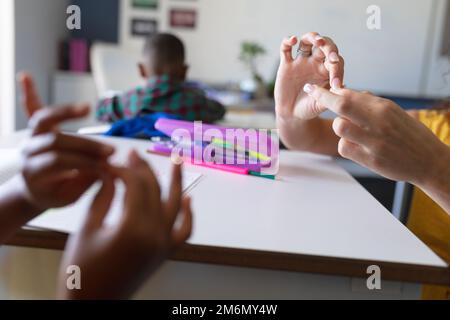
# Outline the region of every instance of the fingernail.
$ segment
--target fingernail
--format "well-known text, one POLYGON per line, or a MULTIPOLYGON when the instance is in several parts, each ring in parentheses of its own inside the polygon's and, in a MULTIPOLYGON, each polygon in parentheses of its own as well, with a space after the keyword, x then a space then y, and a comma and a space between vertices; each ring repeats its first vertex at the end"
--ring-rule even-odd
POLYGON ((336 52, 332 52, 329 56, 329 60, 332 62, 337 63, 335 62, 339 62, 340 58, 339 60, 339 57, 336 52))
POLYGON ((338 78, 334 78, 332 82, 332 88, 335 89, 340 89, 342 87, 341 82, 342 81, 338 78))
POLYGON ((314 91, 314 87, 310 84, 306 84, 303 89, 304 91, 305 92, 309 94, 310 94, 314 91))

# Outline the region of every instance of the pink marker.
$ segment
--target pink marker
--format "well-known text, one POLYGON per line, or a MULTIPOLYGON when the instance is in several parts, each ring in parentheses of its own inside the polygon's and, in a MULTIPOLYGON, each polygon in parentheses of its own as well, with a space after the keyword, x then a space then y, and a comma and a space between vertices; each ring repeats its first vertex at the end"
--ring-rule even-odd
POLYGON ((250 171, 246 168, 237 167, 228 165, 217 164, 205 162, 204 161, 200 162, 193 162, 189 159, 183 159, 187 162, 193 165, 214 169, 226 172, 238 174, 243 175, 248 175, 250 171))
MULTIPOLYGON (((183 157, 184 162, 188 163, 192 165, 197 166, 218 170, 226 172, 238 174, 243 175, 249 175, 249 169, 247 168, 233 166, 220 164, 216 164, 203 161, 194 161, 186 157, 183 157)), ((171 149, 163 146, 156 145, 149 149, 148 152, 160 155, 169 156, 170 158, 171 153, 171 149)))

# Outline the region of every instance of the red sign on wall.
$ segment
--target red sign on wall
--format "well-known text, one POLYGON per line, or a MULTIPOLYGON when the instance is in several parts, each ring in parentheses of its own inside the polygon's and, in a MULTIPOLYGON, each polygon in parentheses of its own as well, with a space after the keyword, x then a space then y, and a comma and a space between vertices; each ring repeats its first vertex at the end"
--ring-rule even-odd
POLYGON ((188 28, 192 29, 196 27, 197 19, 197 14, 196 10, 188 9, 172 9, 170 12, 170 26, 176 28, 188 28))

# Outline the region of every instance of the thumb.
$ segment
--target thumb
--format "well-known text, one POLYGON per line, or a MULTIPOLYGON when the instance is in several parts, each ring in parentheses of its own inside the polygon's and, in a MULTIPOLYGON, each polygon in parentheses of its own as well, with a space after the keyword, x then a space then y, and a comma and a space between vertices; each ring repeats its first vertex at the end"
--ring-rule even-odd
POLYGON ((327 108, 319 103, 315 101, 307 101, 309 102, 305 105, 297 105, 294 110, 294 116, 300 119, 305 120, 310 120, 315 118, 319 116, 324 112, 328 109, 327 108))
POLYGON ((346 116, 349 110, 345 106, 345 100, 343 96, 333 93, 328 90, 318 86, 309 84, 306 84, 303 90, 311 97, 320 105, 328 109, 341 116, 346 116))
POLYGON ((292 50, 294 46, 298 43, 298 39, 295 35, 290 37, 283 40, 280 49, 280 57, 282 61, 287 62, 291 62, 294 60, 292 56, 292 50))

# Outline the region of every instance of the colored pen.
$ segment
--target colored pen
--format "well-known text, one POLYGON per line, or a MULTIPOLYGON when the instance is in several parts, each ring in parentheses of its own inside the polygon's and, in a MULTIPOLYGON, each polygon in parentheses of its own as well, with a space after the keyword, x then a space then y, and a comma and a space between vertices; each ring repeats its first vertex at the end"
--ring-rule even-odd
POLYGON ((239 146, 229 142, 223 140, 218 138, 213 138, 212 141, 213 144, 224 147, 224 148, 231 149, 239 151, 244 152, 247 156, 255 158, 258 160, 265 161, 271 161, 271 158, 261 153, 255 152, 257 151, 246 150, 243 148, 239 146))

